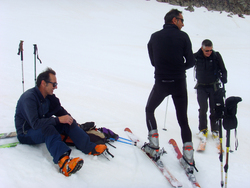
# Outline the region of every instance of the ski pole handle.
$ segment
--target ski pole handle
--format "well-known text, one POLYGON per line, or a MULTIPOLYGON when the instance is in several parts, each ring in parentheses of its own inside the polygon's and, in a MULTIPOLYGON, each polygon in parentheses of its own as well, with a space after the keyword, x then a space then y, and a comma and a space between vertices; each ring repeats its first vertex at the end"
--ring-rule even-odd
POLYGON ((20 40, 18 52, 17 54, 20 55, 21 53, 21 61, 23 61, 23 42, 25 41, 20 40))
POLYGON ((37 44, 33 44, 34 48, 34 53, 32 54, 36 55, 37 51, 37 44))

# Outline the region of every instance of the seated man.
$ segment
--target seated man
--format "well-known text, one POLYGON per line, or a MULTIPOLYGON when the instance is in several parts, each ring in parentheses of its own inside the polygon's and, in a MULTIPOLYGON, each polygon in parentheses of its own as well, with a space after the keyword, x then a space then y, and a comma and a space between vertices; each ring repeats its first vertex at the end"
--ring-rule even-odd
POLYGON ((48 67, 44 72, 40 73, 37 78, 36 86, 23 93, 17 103, 15 117, 15 124, 17 133, 17 137, 20 143, 33 145, 36 144, 45 143, 49 152, 53 158, 53 162, 59 165, 61 174, 62 172, 66 177, 80 170, 83 164, 83 159, 79 158, 79 157, 71 159, 69 157, 71 150, 62 140, 60 134, 67 134, 73 141, 76 147, 84 153, 86 154, 99 155, 107 148, 106 145, 96 145, 95 143, 91 142, 89 137, 78 125, 68 112, 62 107, 58 98, 53 93, 54 89, 57 89, 57 80, 55 71, 48 67))

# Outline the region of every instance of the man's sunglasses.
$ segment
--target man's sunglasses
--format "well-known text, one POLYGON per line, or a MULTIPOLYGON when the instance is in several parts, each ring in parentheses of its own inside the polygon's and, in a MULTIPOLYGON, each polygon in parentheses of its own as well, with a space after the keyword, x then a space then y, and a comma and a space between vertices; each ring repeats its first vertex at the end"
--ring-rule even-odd
POLYGON ((182 23, 184 23, 184 19, 176 17, 177 21, 178 19, 181 20, 182 23))
POLYGON ((59 83, 55 82, 46 81, 46 83, 51 83, 53 85, 54 89, 58 84, 59 83))
POLYGON ((205 50, 205 52, 212 52, 212 50, 205 50))

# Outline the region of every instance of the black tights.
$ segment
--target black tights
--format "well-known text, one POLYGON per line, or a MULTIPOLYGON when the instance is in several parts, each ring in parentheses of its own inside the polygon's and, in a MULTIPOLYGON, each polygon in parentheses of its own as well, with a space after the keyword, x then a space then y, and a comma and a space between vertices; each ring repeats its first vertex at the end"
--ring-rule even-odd
POLYGON ((156 81, 150 94, 148 100, 146 107, 146 121, 149 132, 153 129, 157 129, 157 125, 156 120, 154 114, 155 110, 168 95, 172 95, 172 98, 175 106, 177 119, 180 127, 181 129, 181 135, 183 143, 192 141, 192 134, 188 124, 187 111, 187 102, 188 104, 187 98, 186 79, 182 79, 178 80, 156 80, 156 81))

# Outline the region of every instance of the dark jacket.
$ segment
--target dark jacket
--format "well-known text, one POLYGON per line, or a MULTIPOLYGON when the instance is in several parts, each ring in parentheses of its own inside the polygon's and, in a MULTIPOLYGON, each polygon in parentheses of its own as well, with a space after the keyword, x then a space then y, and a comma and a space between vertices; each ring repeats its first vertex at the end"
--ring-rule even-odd
POLYGON ((21 96, 17 103, 15 117, 15 123, 16 129, 18 134, 23 133, 24 133, 31 128, 36 130, 40 128, 46 124, 56 125, 59 124, 59 120, 57 116, 67 115, 68 113, 61 105, 59 100, 54 94, 52 95, 48 95, 45 99, 43 96, 37 86, 28 90, 24 93, 21 96))
POLYGON ((186 70, 194 66, 194 59, 191 42, 188 35, 184 32, 180 30, 176 25, 172 24, 165 24, 161 30, 152 34, 149 42, 148 43, 148 51, 151 63, 155 68, 155 79, 159 79, 161 80, 166 79, 166 80, 186 78, 186 70))
POLYGON ((227 83, 227 71, 224 64, 223 60, 219 52, 212 51, 211 55, 209 57, 205 57, 203 54, 203 52, 200 48, 194 55, 195 59, 195 67, 197 83, 199 85, 212 85, 217 82, 218 82, 220 78, 223 83, 227 83))

